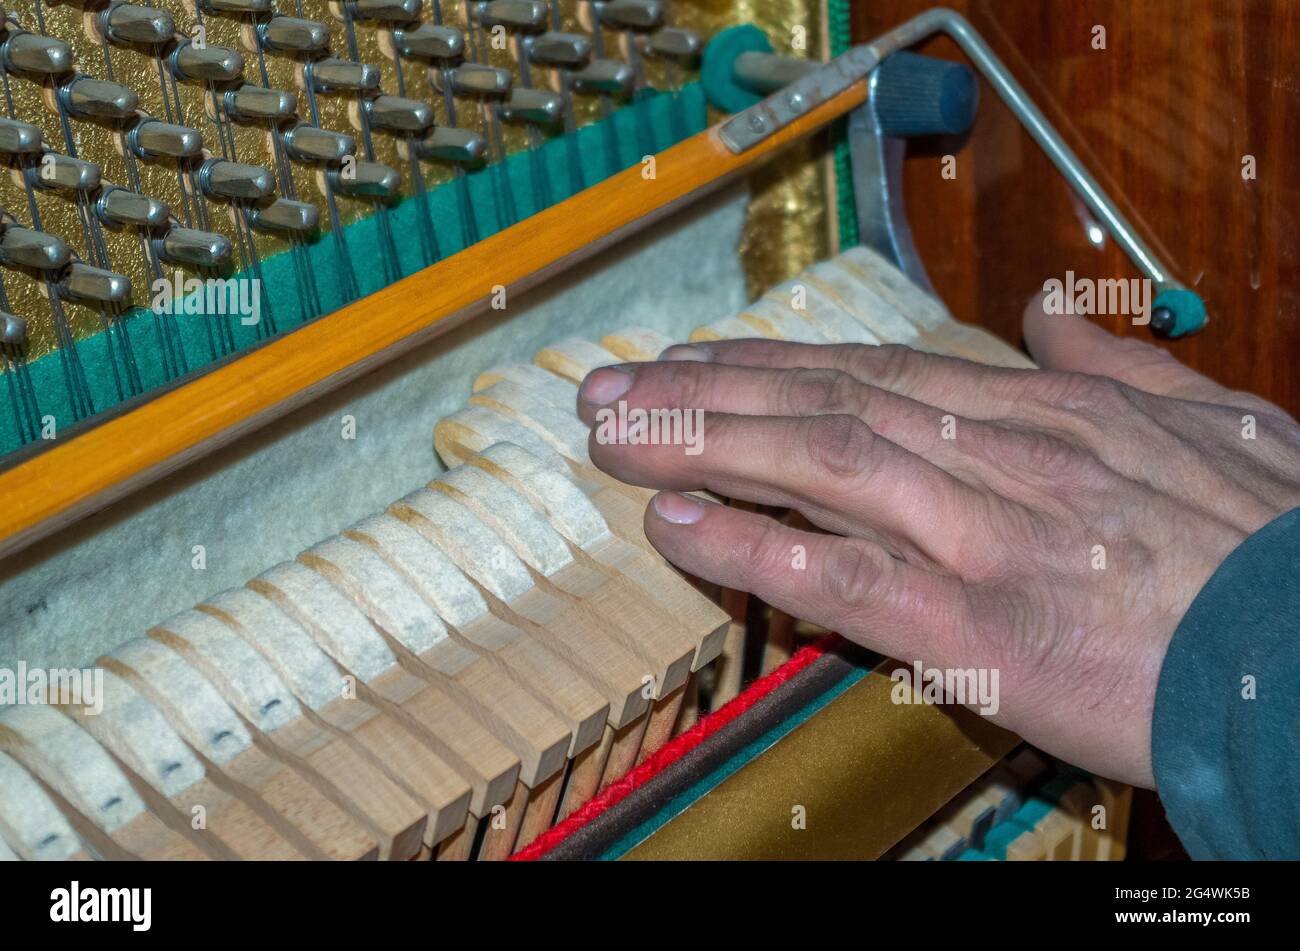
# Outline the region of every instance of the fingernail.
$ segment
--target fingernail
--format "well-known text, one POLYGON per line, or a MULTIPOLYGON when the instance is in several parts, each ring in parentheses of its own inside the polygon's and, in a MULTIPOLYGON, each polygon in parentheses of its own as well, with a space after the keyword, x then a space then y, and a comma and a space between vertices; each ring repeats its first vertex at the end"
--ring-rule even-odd
POLYGON ((671 346, 663 351, 658 357, 658 361, 678 361, 711 362, 712 354, 707 346, 699 345, 679 345, 671 346))
POLYGON ((691 497, 675 492, 662 492, 653 497, 652 504, 658 516, 671 523, 682 525, 696 524, 705 515, 705 504, 691 497))
POLYGON ((625 371, 614 367, 606 367, 595 370, 586 377, 581 387, 581 398, 590 404, 602 406, 611 402, 627 392, 633 381, 632 375, 625 371))

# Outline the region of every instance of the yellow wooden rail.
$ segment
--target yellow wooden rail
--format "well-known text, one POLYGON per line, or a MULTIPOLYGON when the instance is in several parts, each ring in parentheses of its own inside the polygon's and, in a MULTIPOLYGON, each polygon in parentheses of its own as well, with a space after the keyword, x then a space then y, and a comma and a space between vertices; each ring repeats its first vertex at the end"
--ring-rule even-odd
POLYGON ((7 555, 219 447, 485 310, 493 285, 524 290, 748 169, 785 145, 817 130, 865 101, 865 83, 858 83, 739 156, 731 153, 720 140, 714 126, 658 154, 654 178, 644 178, 639 164, 425 269, 42 452, 0 474, 0 558, 7 555))

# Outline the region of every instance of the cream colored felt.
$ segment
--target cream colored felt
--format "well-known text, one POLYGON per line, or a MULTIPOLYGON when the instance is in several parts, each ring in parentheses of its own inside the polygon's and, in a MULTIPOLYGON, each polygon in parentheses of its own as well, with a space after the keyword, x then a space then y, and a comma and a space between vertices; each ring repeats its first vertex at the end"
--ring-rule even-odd
POLYGON ((430 604, 446 624, 451 638, 461 641, 495 664, 499 670, 560 718, 570 736, 569 757, 597 742, 608 716, 608 705, 602 696, 547 647, 491 613, 483 597, 447 555, 416 530, 389 513, 381 513, 355 525, 344 533, 370 546, 430 604))
POLYGON ((241 800, 309 858, 377 859, 379 850, 369 833, 343 810, 330 801, 292 767, 257 746, 247 725, 202 675, 170 648, 152 639, 141 638, 128 642, 100 660, 103 666, 122 677, 160 709, 174 729, 200 758, 213 782, 241 800))
POLYGON ((463 826, 470 798, 470 785, 401 723, 355 695, 346 676, 298 623, 264 596, 248 588, 237 588, 219 594, 197 608, 214 616, 261 653, 301 702, 322 722, 349 736, 384 772, 423 805, 428 817, 424 844, 431 846, 463 826))
POLYGON ((510 442, 520 446, 558 471, 566 473, 571 471, 569 465, 559 453, 532 430, 499 411, 471 405, 439 420, 434 429, 434 449, 448 467, 464 461, 468 456, 480 451, 497 442, 510 442))
POLYGON ((90 858, 78 834, 63 813, 26 769, 6 753, 0 752, 0 823, 5 839, 21 860, 42 861, 82 860, 90 858))
MULTIPOLYGON (((578 479, 583 485, 583 490, 593 497, 613 534, 645 553, 666 570, 672 571, 653 550, 644 533, 643 516, 648 499, 653 493, 620 483, 594 468, 576 463, 566 464, 550 446, 542 442, 535 429, 525 427, 501 413, 475 408, 475 412, 452 414, 456 425, 444 426, 445 420, 435 429, 435 442, 441 457, 448 466, 471 460, 474 455, 497 443, 508 442, 519 446, 550 469, 569 479, 578 479)), ((695 669, 717 656, 726 635, 713 632, 696 649, 695 669)), ((525 394, 514 393, 513 398, 525 399, 525 394)))
POLYGON ((638 717, 648 706, 648 698, 642 695, 641 677, 647 671, 586 616, 537 586, 523 563, 500 538, 463 505, 442 493, 423 488, 394 504, 389 511, 412 526, 450 557, 460 569, 496 600, 491 609, 544 643, 605 696, 610 704, 610 721, 620 725, 638 717))
POLYGON ((534 357, 534 363, 576 384, 580 384, 587 374, 597 368, 622 362, 617 355, 598 344, 576 337, 570 337, 537 352, 534 357))
POLYGON ((946 343, 931 337, 910 321, 894 306, 869 287, 828 262, 821 262, 811 266, 800 276, 801 280, 824 293, 886 343, 902 344, 925 352, 946 353, 950 350, 946 343))
POLYGON ((734 339, 749 339, 762 336, 753 325, 747 323, 736 316, 727 316, 707 325, 696 328, 690 335, 689 342, 704 342, 734 339))
POLYGON ((832 338, 823 332, 813 323, 800 317, 787 307, 767 298, 760 298, 736 315, 740 320, 754 328, 756 335, 808 344, 821 344, 834 342, 832 338))
POLYGON ((763 298, 788 309, 798 316, 814 325, 830 342, 845 343, 878 344, 882 342, 879 337, 842 308, 832 297, 813 284, 797 278, 776 285, 764 294, 763 298))
POLYGON ((302 859, 304 855, 244 803, 228 794, 208 778, 205 767, 156 706, 137 692, 128 681, 105 669, 103 709, 96 715, 74 706, 62 708, 115 757, 146 782, 151 789, 141 794, 154 812, 161 811, 155 797, 165 796, 181 817, 190 822, 201 816, 215 858, 279 859, 302 859))
POLYGON ((622 328, 600 339, 600 344, 624 362, 655 361, 665 350, 676 342, 657 330, 638 326, 622 328))
POLYGON ((531 788, 563 767, 571 739, 563 723, 501 671, 462 642, 452 638, 442 620, 413 587, 372 548, 359 540, 339 535, 307 550, 299 559, 320 572, 355 602, 381 631, 419 663, 407 666, 449 694, 509 748, 521 761, 520 779, 531 788))
POLYGON ((637 589, 626 579, 600 571, 594 566, 576 561, 562 535, 525 498, 501 481, 473 466, 452 467, 429 486, 447 492, 475 512, 551 589, 573 601, 578 610, 591 613, 593 620, 641 663, 648 666, 655 681, 655 699, 676 689, 688 676, 695 647, 680 631, 659 605, 639 597, 637 589))
POLYGON ((57 709, 44 703, 6 707, 0 714, 0 750, 9 754, 61 796, 89 825, 74 822, 83 839, 102 832, 99 849, 109 856, 114 845, 124 854, 144 859, 200 859, 210 857, 184 836, 173 830, 146 809, 146 804, 126 774, 88 733, 57 709))
POLYGON ((542 399, 538 399, 527 390, 507 381, 503 381, 473 395, 470 400, 471 405, 479 406, 497 411, 530 429, 562 456, 590 469, 591 461, 587 450, 589 430, 576 415, 576 405, 566 411, 542 399))
POLYGON ((859 247, 845 252, 829 263, 851 275, 857 282, 888 303, 935 339, 946 341, 950 350, 956 355, 992 365, 1024 369, 1034 369, 1036 364, 1018 350, 983 329, 955 321, 941 303, 915 285, 893 266, 872 250, 859 247))
POLYGON ((404 669, 370 621, 345 595, 305 564, 290 562, 274 567, 249 583, 250 587, 266 595, 307 630, 319 644, 356 682, 358 695, 401 720, 468 783, 473 791, 469 811, 478 816, 511 796, 518 773, 519 760, 446 693, 404 669))
POLYGON ((365 828, 379 846, 381 859, 405 860, 419 852, 428 816, 420 806, 348 741, 313 718, 306 718, 296 698, 261 655, 215 616, 191 609, 152 628, 147 635, 173 649, 212 683, 249 726, 251 734, 267 752, 290 765, 327 798, 365 828))
MULTIPOLYGON (((526 499, 579 553, 610 574, 630 580, 640 589, 642 600, 653 599, 669 613, 673 623, 695 646, 692 670, 697 670, 719 654, 728 621, 727 615, 656 555, 615 535, 597 505, 570 476, 557 472, 538 457, 511 443, 499 443, 468 459, 468 463, 502 480, 526 499)), ((597 489, 597 496, 603 499, 612 494, 605 489, 597 489)))
POLYGON ((573 411, 576 407, 577 386, 538 365, 532 364, 513 364, 492 368, 480 374, 473 383, 473 392, 478 392, 505 380, 540 396, 561 410, 573 411))

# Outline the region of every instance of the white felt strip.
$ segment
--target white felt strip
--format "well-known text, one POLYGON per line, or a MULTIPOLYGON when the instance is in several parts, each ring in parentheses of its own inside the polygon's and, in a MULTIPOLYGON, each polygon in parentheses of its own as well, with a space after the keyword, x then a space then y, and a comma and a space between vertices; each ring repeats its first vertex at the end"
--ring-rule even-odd
POLYGON ((29 764, 55 789, 104 832, 111 834, 141 814, 145 808, 144 802, 112 759, 92 737, 68 717, 44 703, 7 707, 0 714, 0 725, 14 732, 38 752, 29 759, 29 764))
POLYGON ((727 316, 698 329, 691 334, 691 341, 718 339, 726 340, 731 339, 750 339, 762 336, 753 326, 735 316, 727 316))
POLYGON ((583 491, 567 475, 556 472, 540 459, 520 447, 510 443, 498 443, 489 447, 478 456, 470 459, 469 464, 494 474, 494 467, 513 478, 513 487, 520 491, 536 509, 543 512, 564 537, 577 546, 587 548, 611 534, 602 514, 583 491))
POLYGON ((37 782, 20 764, 0 751, 0 820, 19 840, 12 843, 24 856, 36 860, 65 860, 76 854, 82 847, 78 836, 63 814, 37 782))
POLYGON ((503 381, 471 397, 472 404, 502 409, 505 414, 531 429, 563 455, 585 464, 590 464, 587 448, 589 429, 576 417, 576 403, 565 410, 531 396, 526 389, 503 381))
POLYGON ((538 573, 548 577, 573 563, 573 557, 563 539, 547 521, 524 498, 500 481, 475 467, 458 466, 442 474, 435 483, 449 486, 479 505, 479 516, 513 546, 516 554, 538 573))
POLYGON ((397 664, 396 659, 382 638, 362 612, 345 596, 316 572, 298 562, 285 562, 259 575, 254 586, 267 585, 285 600, 279 605, 300 623, 307 627, 334 659, 360 680, 370 682, 397 664))
POLYGON ((510 382, 535 394, 559 407, 574 407, 576 396, 576 385, 535 364, 513 364, 492 368, 476 377, 472 392, 479 392, 501 381, 510 382))
MULTIPOLYGON (((446 417, 437 424, 438 430, 455 428, 457 432, 457 442, 476 453, 496 442, 511 442, 524 448, 558 471, 568 471, 568 466, 560 454, 533 431, 498 411, 471 405, 446 417)), ((464 460, 443 457, 442 461, 449 466, 454 465, 464 460)))
POLYGON ((796 278, 773 287, 763 297, 789 309, 818 326, 827 337, 834 342, 847 343, 880 344, 880 338, 843 309, 836 300, 812 283, 796 278))
POLYGON ((320 709, 343 694, 344 675, 310 636, 305 629, 264 596, 248 588, 237 588, 218 594, 199 608, 215 611, 227 623, 265 656, 302 702, 312 709, 320 709))
POLYGON ((111 671, 104 670, 104 706, 98 715, 88 715, 80 722, 103 745, 112 751, 134 771, 167 797, 176 795, 201 780, 205 774, 204 767, 156 706, 143 696, 127 681, 111 671))
POLYGON ((572 379, 584 377, 594 369, 621 362, 617 355, 591 341, 576 337, 569 337, 542 349, 533 360, 540 365, 546 366, 554 365, 557 371, 572 379))
POLYGON ((334 567, 349 594, 378 625, 400 644, 417 656, 433 649, 449 639, 446 627, 432 609, 402 577, 370 547, 354 539, 336 536, 308 549, 303 556, 318 558, 334 567))
POLYGON ((443 493, 423 488, 405 497, 391 508, 401 518, 404 510, 421 516, 417 529, 451 557, 454 562, 481 585, 502 601, 510 602, 532 588, 533 582, 526 568, 503 541, 492 532, 464 506, 443 493))
POLYGON ((657 359, 662 352, 677 341, 654 329, 638 326, 632 326, 617 330, 601 339, 601 345, 624 361, 652 361, 657 359))
POLYGON ((158 625, 159 629, 172 632, 190 645, 203 662, 196 658, 192 663, 202 672, 204 662, 220 673, 222 677, 209 676, 209 680, 218 681, 223 679, 229 687, 226 697, 246 719, 264 733, 273 733, 302 715, 300 706, 292 693, 262 656, 213 615, 190 609, 158 625))
POLYGON ((877 252, 862 245, 844 251, 834 262, 853 272, 860 281, 869 285, 887 301, 927 329, 941 329, 951 318, 945 307, 937 300, 922 290, 877 252))
POLYGON ((198 751, 217 764, 224 764, 252 745, 252 740, 244 724, 211 684, 181 657, 165 645, 146 638, 138 638, 122 645, 107 656, 138 674, 163 701, 164 712, 172 726, 198 751))
POLYGON ((20 861, 18 855, 11 849, 3 838, 0 838, 0 861, 20 861))
POLYGON ((918 330, 894 305, 842 269, 823 262, 809 268, 805 273, 807 281, 822 289, 836 300, 843 308, 884 340, 925 349, 918 330))
POLYGON ((366 540, 413 585, 446 623, 461 629, 489 611, 478 591, 444 553, 417 531, 391 514, 385 513, 365 519, 347 530, 345 534, 366 540))
POLYGON ((787 308, 770 299, 760 298, 737 315, 741 320, 752 325, 766 336, 770 328, 782 339, 794 342, 816 344, 831 342, 829 338, 814 325, 800 317, 787 308))

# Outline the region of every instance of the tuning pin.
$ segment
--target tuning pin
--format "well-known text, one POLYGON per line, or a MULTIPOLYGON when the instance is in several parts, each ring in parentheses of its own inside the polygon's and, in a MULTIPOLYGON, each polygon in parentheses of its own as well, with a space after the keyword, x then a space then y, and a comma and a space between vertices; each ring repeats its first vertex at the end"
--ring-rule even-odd
POLYGON ((269 20, 257 25, 256 32, 263 49, 274 52, 305 53, 321 52, 329 48, 329 27, 322 22, 280 15, 276 15, 269 20))
POLYGON ((61 270, 71 259, 71 250, 68 244, 58 236, 13 225, 7 225, 0 236, 0 263, 12 267, 22 267, 48 271, 61 270))
POLYGON ((26 323, 22 318, 0 311, 0 344, 20 344, 25 340, 27 331, 26 323))
POLYGON ((357 162, 346 172, 336 169, 327 170, 328 180, 336 191, 346 196, 386 199, 396 194, 400 188, 401 178, 398 172, 390 167, 379 163, 369 162, 357 162))
POLYGON ((249 214, 249 224, 255 230, 274 233, 310 233, 318 228, 320 213, 315 205, 305 202, 280 198, 268 206, 252 209, 249 214))
POLYGON ((478 98, 491 98, 503 96, 510 91, 513 78, 508 70, 475 63, 464 63, 453 70, 451 76, 453 94, 478 98))
POLYGON ((525 42, 529 61, 541 66, 573 69, 584 65, 592 56, 592 41, 588 37, 578 34, 553 31, 548 31, 536 37, 530 38, 525 42))
POLYGON ((236 49, 212 45, 198 46, 191 41, 184 41, 171 53, 170 62, 172 73, 178 80, 202 82, 229 82, 241 78, 244 66, 243 56, 236 49))
POLYGON ((26 32, 11 32, 5 41, 1 53, 5 68, 9 70, 44 75, 58 75, 73 69, 73 53, 71 47, 63 41, 37 34, 26 32))
POLYGON ((125 227, 148 230, 162 226, 169 220, 170 208, 165 202, 115 186, 107 186, 96 203, 96 212, 101 221, 112 227, 125 227))
POLYGON ((378 88, 380 77, 379 69, 371 65, 359 63, 346 59, 332 57, 308 63, 304 66, 304 78, 311 88, 318 92, 345 91, 370 91, 378 88))
POLYGON ((642 31, 656 30, 662 25, 665 14, 665 4, 660 0, 610 0, 595 7, 601 23, 615 29, 642 31))
POLYGON ((354 19, 393 22, 415 22, 419 20, 422 6, 422 0, 352 0, 352 10, 354 19))
POLYGON ((94 305, 119 305, 130 301, 132 282, 124 275, 73 261, 54 289, 60 297, 76 302, 94 305))
POLYGON ((687 63, 697 60, 702 52, 704 44, 700 35, 692 30, 675 27, 664 27, 651 34, 647 39, 646 50, 650 55, 665 59, 672 59, 687 63))
POLYGON ((227 13, 239 15, 246 14, 260 14, 270 12, 272 8, 272 0, 197 0, 198 9, 206 13, 227 13))
POLYGON ((531 31, 544 29, 548 19, 548 5, 540 0, 490 0, 490 2, 479 3, 476 10, 478 22, 485 27, 503 26, 509 30, 531 31))
POLYGON ((415 145, 416 155, 422 159, 443 161, 461 164, 475 163, 484 159, 487 153, 487 141, 483 135, 474 131, 452 126, 438 126, 415 145))
POLYGON ((173 226, 160 238, 153 239, 152 246, 159 259, 167 263, 186 266, 213 268, 223 265, 231 257, 232 247, 230 240, 220 234, 173 226))
POLYGON ((0 154, 11 155, 26 155, 43 151, 41 130, 37 127, 14 119, 0 118, 0 154))
POLYGON ((151 119, 147 119, 133 127, 127 135, 127 143, 140 158, 169 157, 175 159, 188 158, 199 154, 204 146, 201 134, 196 130, 151 119))
POLYGON ((268 168, 218 159, 210 159, 199 170, 199 183, 204 193, 210 197, 240 200, 261 199, 271 194, 274 188, 274 176, 268 168))
POLYGON ((283 142, 290 157, 300 162, 315 163, 337 163, 356 152, 356 139, 350 135, 322 129, 306 124, 300 124, 284 133, 283 142))
POLYGON ((572 87, 577 92, 590 94, 611 95, 626 95, 631 93, 635 86, 635 71, 627 62, 609 59, 596 59, 582 69, 571 73, 572 87))
POLYGON ((103 34, 109 41, 125 45, 136 44, 154 46, 169 41, 175 33, 175 22, 171 14, 165 10, 129 3, 117 3, 100 13, 100 24, 103 34))
POLYGON ((397 132, 423 132, 434 124, 434 115, 432 106, 419 100, 383 95, 367 101, 363 104, 372 127, 397 132))
POLYGON ((297 107, 297 95, 290 91, 277 90, 250 84, 237 89, 224 92, 222 100, 227 115, 236 120, 252 121, 269 120, 276 122, 284 120, 294 115, 297 107))
POLYGON ((562 97, 555 93, 538 89, 515 88, 500 109, 501 120, 508 122, 544 125, 554 124, 563 118, 564 106, 562 97))
POLYGON ((123 119, 132 114, 138 106, 139 98, 133 90, 120 84, 83 75, 76 75, 59 88, 59 98, 68 113, 78 118, 107 119, 123 119))
POLYGON ((90 192, 99 187, 101 176, 100 167, 94 163, 47 151, 36 165, 28 166, 25 170, 27 180, 34 188, 79 192, 90 192))
POLYGON ((437 24, 425 23, 413 28, 394 30, 392 35, 395 47, 402 56, 415 59, 442 62, 460 61, 465 54, 465 40, 463 32, 457 28, 437 24))

